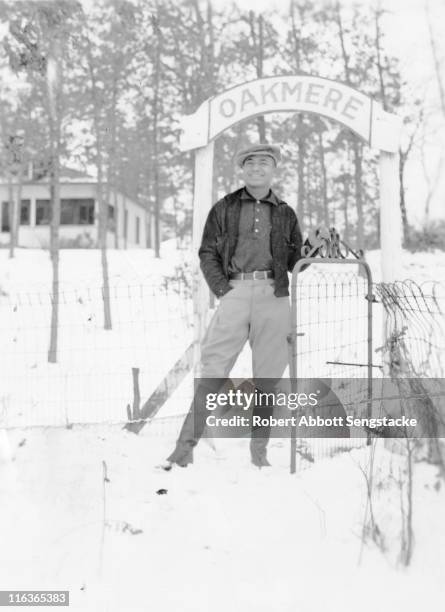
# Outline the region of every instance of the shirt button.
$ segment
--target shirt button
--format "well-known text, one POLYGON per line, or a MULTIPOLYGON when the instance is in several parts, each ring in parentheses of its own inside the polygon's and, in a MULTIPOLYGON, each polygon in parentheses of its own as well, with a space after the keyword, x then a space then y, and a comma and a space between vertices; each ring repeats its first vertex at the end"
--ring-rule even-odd
POLYGON ((255 202, 258 204, 260 204, 260 201, 258 200, 255 202))
POLYGON ((259 221, 259 218, 256 218, 255 221, 259 221))
POLYGON ((255 232, 258 232, 258 229, 255 229, 255 232))

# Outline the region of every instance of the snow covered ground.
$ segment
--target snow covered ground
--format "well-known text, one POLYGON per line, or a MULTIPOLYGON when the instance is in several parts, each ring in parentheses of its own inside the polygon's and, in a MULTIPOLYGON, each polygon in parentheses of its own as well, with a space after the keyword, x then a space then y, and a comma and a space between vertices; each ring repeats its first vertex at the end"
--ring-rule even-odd
MULTIPOLYGON (((379 444, 343 452, 329 451, 312 463, 300 459, 298 474, 289 475, 289 441, 274 439, 270 444, 271 468, 259 470, 250 465, 247 440, 218 440, 214 448, 204 440, 197 448, 194 466, 165 473, 154 468, 172 448, 181 420, 172 417, 185 396, 177 397, 137 436, 112 421, 122 420, 132 396, 130 367, 141 366, 141 393, 144 398, 192 339, 184 333, 191 315, 185 299, 171 291, 162 303, 160 288, 182 256, 170 248, 168 260, 156 261, 148 251, 110 252, 110 276, 121 310, 114 310, 116 326, 110 342, 101 328, 100 301, 92 295, 100 286, 100 255, 93 251, 61 251, 61 288, 66 296, 61 328, 71 329, 68 336, 61 335, 60 364, 46 365, 48 307, 35 297, 49 291, 51 278, 48 255, 41 251, 19 250, 13 262, 0 250, 1 367, 0 410, 1 425, 15 425, 14 429, 0 430, 0 589, 70 589, 71 608, 96 612, 155 611, 321 612, 325 610, 403 612, 439 607, 445 596, 444 484, 435 467, 416 462, 413 477, 413 514, 414 546, 411 564, 405 569, 400 561, 406 495, 406 457, 379 444), (370 512, 365 475, 372 457, 374 462, 373 513, 379 537, 369 538, 370 512), (65 395, 78 398, 79 411, 69 415, 60 403, 65 395), (95 384, 84 387, 87 373, 93 381, 103 375, 102 396, 94 395, 95 384), (48 401, 47 411, 29 402, 29 398, 48 401), (108 421, 98 424, 63 426, 77 420, 81 422, 108 421), (71 381, 73 372, 82 374, 82 386, 71 381), (26 427, 40 422, 60 427, 26 427), (161 305, 155 312, 143 309, 156 303, 161 305), (141 297, 140 286, 152 288, 141 297)), ((405 254, 406 276, 419 282, 444 279, 445 253, 405 254)), ((368 256, 378 281, 378 252, 368 256)))
POLYGON ((380 471, 375 479, 374 515, 387 551, 383 552, 369 539, 362 545, 363 524, 366 519, 366 483, 360 468, 366 469, 370 454, 369 446, 322 460, 293 476, 288 473, 288 441, 273 441, 270 446, 271 468, 259 470, 250 465, 245 442, 226 440, 217 453, 204 442, 198 447, 194 466, 165 473, 152 468, 174 441, 172 436, 160 436, 146 427, 138 437, 115 426, 90 426, 85 428, 15 431, 9 436, 14 461, 1 469, 0 573, 2 589, 69 589, 72 609, 104 611, 146 610, 199 612, 237 610, 241 611, 320 612, 325 610, 407 612, 436 607, 445 595, 445 531, 443 527, 445 493, 433 467, 418 463, 414 476, 414 523, 415 545, 411 567, 405 569, 397 563, 401 529, 400 496, 391 478, 403 464, 404 458, 377 447, 374 458, 380 471))

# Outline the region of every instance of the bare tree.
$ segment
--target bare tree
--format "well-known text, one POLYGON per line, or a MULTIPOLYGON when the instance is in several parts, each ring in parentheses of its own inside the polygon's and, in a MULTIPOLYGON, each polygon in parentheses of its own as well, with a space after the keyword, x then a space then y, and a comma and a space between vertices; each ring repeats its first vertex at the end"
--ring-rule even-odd
MULTIPOLYGON (((303 221, 305 212, 305 201, 306 197, 305 180, 306 146, 306 130, 304 120, 302 113, 298 113, 296 121, 297 122, 296 129, 298 142, 297 161, 298 190, 297 201, 297 215, 301 222, 303 221)), ((290 5, 291 31, 290 29, 293 50, 294 66, 298 75, 302 72, 301 66, 302 62, 301 28, 303 19, 302 9, 300 7, 299 21, 297 25, 295 0, 291 0, 290 5)))
POLYGON ((61 63, 63 55, 62 42, 68 30, 67 19, 74 7, 66 2, 60 2, 57 6, 49 2, 43 2, 32 6, 26 4, 24 16, 20 15, 10 23, 10 33, 19 45, 16 55, 12 55, 13 65, 19 69, 25 69, 30 77, 36 73, 43 78, 43 88, 48 120, 49 144, 49 163, 48 161, 51 212, 50 229, 50 254, 52 266, 52 300, 50 338, 48 353, 48 361, 53 363, 57 361, 59 305, 59 237, 60 215, 60 173, 62 98, 61 63))
MULTIPOLYGON (((382 105, 385 111, 391 111, 390 104, 384 77, 386 68, 383 59, 381 18, 384 12, 379 1, 374 10, 375 37, 376 65, 378 76, 379 89, 382 105)), ((409 240, 409 225, 406 205, 404 173, 407 160, 412 149, 415 134, 412 134, 406 147, 405 148, 399 147, 399 202, 402 222, 403 240, 404 244, 407 244, 409 240)))
POLYGON ((104 310, 104 329, 109 331, 112 327, 107 249, 108 217, 108 203, 106 200, 104 190, 104 147, 102 133, 102 129, 103 91, 99 85, 98 68, 96 65, 93 52, 93 46, 90 37, 86 16, 83 12, 83 25, 84 27, 83 38, 85 46, 85 53, 90 82, 90 91, 92 107, 93 124, 95 135, 95 147, 96 151, 95 158, 97 173, 97 196, 98 218, 98 241, 101 254, 102 276, 102 286, 104 310))
POLYGON ((405 191, 405 167, 408 159, 413 149, 414 144, 418 135, 419 129, 423 120, 423 109, 421 108, 417 115, 417 119, 407 141, 406 145, 399 148, 399 172, 400 194, 400 207, 402 219, 403 237, 404 244, 407 245, 410 239, 410 228, 407 215, 405 191))
POLYGON ((161 97, 160 93, 162 37, 159 20, 159 8, 156 2, 156 14, 152 14, 152 23, 155 41, 154 62, 154 76, 152 106, 152 124, 153 134, 152 157, 154 207, 154 245, 155 257, 160 257, 160 248, 161 236, 160 232, 161 208, 161 201, 159 173, 159 119, 161 111, 161 97))
MULTIPOLYGON (((252 9, 249 13, 249 20, 250 32, 254 62, 257 78, 263 78, 264 54, 264 24, 263 17, 260 13, 256 18, 254 11, 252 9)), ((258 129, 259 138, 260 142, 266 142, 266 127, 264 115, 259 115, 256 120, 258 129)))
MULTIPOLYGON (((363 192, 362 145, 354 134, 351 134, 351 143, 353 152, 354 178, 355 193, 357 212, 357 247, 364 250, 364 226, 363 203, 363 192)), ((346 83, 350 86, 354 86, 351 73, 350 64, 350 58, 346 49, 345 32, 343 23, 341 10, 339 1, 335 6, 335 13, 341 49, 341 55, 343 62, 343 66, 346 83)))
POLYGON ((60 39, 54 25, 50 30, 50 40, 47 59, 46 79, 47 83, 49 112, 50 152, 50 195, 51 205, 50 240, 50 251, 53 270, 52 293, 51 335, 48 356, 48 361, 57 362, 59 303, 59 232, 61 208, 60 199, 60 163, 61 129, 60 94, 61 89, 60 74, 60 60, 61 54, 60 39))
POLYGON ((427 162, 425 151, 427 137, 425 124, 422 124, 422 128, 419 147, 420 151, 420 159, 426 186, 426 190, 424 210, 424 226, 428 225, 430 212, 430 205, 442 175, 442 171, 445 161, 445 156, 443 152, 441 153, 433 171, 431 171, 427 162))
POLYGON ((321 214, 324 224, 329 228, 330 222, 327 181, 327 173, 325 157, 324 132, 325 129, 323 121, 320 120, 316 122, 319 154, 321 175, 322 210, 321 214))
MULTIPOLYGON (((434 68, 439 95, 440 105, 440 111, 445 119, 445 88, 443 70, 437 47, 437 42, 434 33, 429 4, 429 0, 425 0, 424 6, 427 23, 434 68)), ((421 157, 425 180, 427 185, 427 193, 425 201, 424 214, 424 223, 427 224, 429 220, 430 204, 441 176, 444 163, 444 157, 443 152, 440 156, 435 169, 432 175, 428 170, 423 149, 422 147, 421 157)))
POLYGON ((441 112, 445 118, 445 89, 443 71, 439 57, 437 47, 437 43, 434 34, 428 0, 425 0, 424 8, 428 27, 429 36, 429 40, 432 52, 435 73, 439 94, 441 112))
POLYGON ((119 73, 122 67, 116 57, 113 53, 112 66, 111 106, 108 116, 109 131, 110 133, 110 142, 108 154, 108 164, 106 185, 105 194, 105 202, 111 203, 111 191, 113 187, 113 220, 114 244, 115 248, 119 248, 119 240, 118 225, 119 221, 118 216, 116 177, 117 172, 116 167, 117 131, 117 110, 118 88, 119 73))

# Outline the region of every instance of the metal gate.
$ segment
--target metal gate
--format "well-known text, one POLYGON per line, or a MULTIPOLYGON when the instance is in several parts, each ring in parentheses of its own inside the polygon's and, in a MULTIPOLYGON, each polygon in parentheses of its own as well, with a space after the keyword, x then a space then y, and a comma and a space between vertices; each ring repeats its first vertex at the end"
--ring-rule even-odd
MULTIPOLYGON (((304 378, 366 378, 367 416, 371 415, 373 367, 379 367, 372 363, 372 306, 375 301, 372 291, 372 279, 370 267, 364 259, 362 251, 355 252, 341 239, 335 228, 317 230, 310 235, 308 242, 302 249, 303 258, 298 261, 292 273, 291 295, 292 330, 289 337, 290 347, 290 376, 293 390, 298 391, 298 380, 304 378), (346 272, 345 263, 350 267, 346 272)), ((297 457, 297 426, 291 428, 291 448, 290 471, 295 474, 297 457)))

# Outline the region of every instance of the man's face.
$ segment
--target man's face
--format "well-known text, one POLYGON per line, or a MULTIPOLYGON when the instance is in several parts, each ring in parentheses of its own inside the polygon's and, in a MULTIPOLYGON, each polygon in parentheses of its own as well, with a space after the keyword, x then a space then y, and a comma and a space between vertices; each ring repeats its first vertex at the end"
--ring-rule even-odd
POLYGON ((242 177, 247 187, 270 187, 273 177, 274 177, 276 168, 274 159, 267 155, 253 155, 246 158, 242 167, 242 177))

